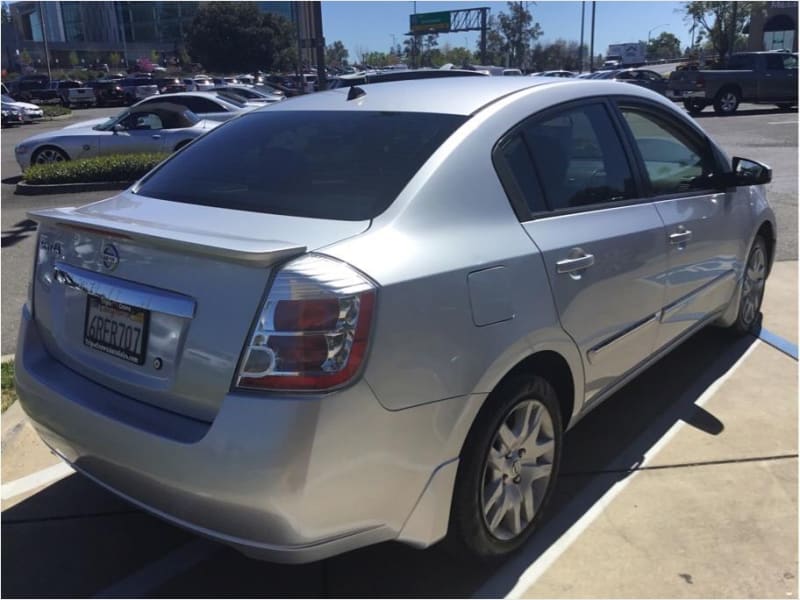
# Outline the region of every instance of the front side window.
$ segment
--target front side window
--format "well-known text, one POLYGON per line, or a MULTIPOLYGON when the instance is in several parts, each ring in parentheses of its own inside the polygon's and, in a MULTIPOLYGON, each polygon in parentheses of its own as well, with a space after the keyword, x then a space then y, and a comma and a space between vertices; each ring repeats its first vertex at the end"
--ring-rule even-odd
POLYGON ((142 195, 165 200, 264 213, 354 221, 371 219, 385 210, 430 156, 468 117, 457 115, 425 113, 349 111, 298 111, 251 112, 214 129, 151 173, 134 192, 142 195))
POLYGON ((621 112, 630 129, 642 158, 649 178, 652 190, 656 195, 677 194, 711 187, 711 177, 715 170, 715 162, 707 145, 691 132, 668 119, 660 118, 652 113, 641 109, 622 107, 621 112))
POLYGON ((163 128, 162 122, 159 116, 154 113, 135 113, 120 121, 119 125, 126 130, 159 130, 163 128))
POLYGON ((578 107, 529 124, 523 128, 524 139, 534 163, 546 204, 550 210, 571 209, 631 199, 636 196, 636 188, 629 163, 615 129, 603 104, 598 103, 578 107))

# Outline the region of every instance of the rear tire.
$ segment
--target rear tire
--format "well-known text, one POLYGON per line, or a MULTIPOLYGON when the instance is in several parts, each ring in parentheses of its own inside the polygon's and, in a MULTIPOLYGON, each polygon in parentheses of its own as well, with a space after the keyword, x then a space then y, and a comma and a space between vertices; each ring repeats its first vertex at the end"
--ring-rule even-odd
POLYGON ((473 424, 462 451, 455 486, 446 546, 454 553, 462 557, 484 560, 502 557, 519 548, 535 530, 553 492, 561 458, 563 434, 559 404, 553 387, 540 376, 513 378, 492 393, 473 424))
POLYGON ((717 114, 723 116, 728 116, 735 113, 741 100, 739 92, 732 88, 727 88, 720 91, 717 95, 714 101, 714 109, 717 114))
POLYGON ((759 328, 761 320, 761 308, 768 269, 769 261, 766 242, 763 237, 759 235, 755 239, 749 253, 742 279, 742 288, 737 319, 731 327, 732 331, 740 335, 756 332, 759 328))
POLYGON ((693 99, 689 100, 688 99, 683 101, 684 107, 688 111, 690 115, 694 116, 701 113, 706 106, 705 102, 698 100, 693 99))

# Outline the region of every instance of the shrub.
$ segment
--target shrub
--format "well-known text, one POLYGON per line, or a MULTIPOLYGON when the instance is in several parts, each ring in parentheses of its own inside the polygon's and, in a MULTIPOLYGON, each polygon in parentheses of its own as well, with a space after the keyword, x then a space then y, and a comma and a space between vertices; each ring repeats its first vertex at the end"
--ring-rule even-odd
POLYGON ((71 109, 62 106, 58 104, 52 105, 40 105, 43 111, 44 117, 52 118, 57 116, 68 115, 72 113, 71 109))
POLYGON ((167 157, 168 153, 148 153, 139 154, 116 155, 39 165, 33 165, 24 172, 23 177, 27 184, 55 184, 78 183, 113 182, 132 182, 140 178, 167 157))

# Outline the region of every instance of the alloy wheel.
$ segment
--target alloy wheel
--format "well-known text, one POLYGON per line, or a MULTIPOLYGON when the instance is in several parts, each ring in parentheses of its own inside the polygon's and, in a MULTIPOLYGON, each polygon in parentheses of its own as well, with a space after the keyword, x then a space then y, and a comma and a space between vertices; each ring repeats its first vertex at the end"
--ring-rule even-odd
POLYGON ((553 420, 545 406, 537 400, 526 400, 516 405, 508 414, 495 433, 484 464, 480 502, 484 523, 492 536, 503 541, 512 540, 522 533, 531 522, 542 503, 549 486, 555 458, 555 436, 553 420))
POLYGON ((720 100, 720 105, 723 111, 727 113, 735 110, 738 104, 738 100, 736 95, 732 92, 727 92, 723 94, 720 100))
POLYGON ((743 280, 742 301, 742 320, 749 326, 754 322, 758 314, 762 300, 766 273, 766 262, 763 247, 759 245, 756 245, 750 255, 746 268, 743 280))
POLYGON ((55 149, 50 148, 46 148, 38 152, 36 157, 34 161, 36 165, 37 164, 48 164, 52 163, 61 162, 65 160, 64 154, 55 149))

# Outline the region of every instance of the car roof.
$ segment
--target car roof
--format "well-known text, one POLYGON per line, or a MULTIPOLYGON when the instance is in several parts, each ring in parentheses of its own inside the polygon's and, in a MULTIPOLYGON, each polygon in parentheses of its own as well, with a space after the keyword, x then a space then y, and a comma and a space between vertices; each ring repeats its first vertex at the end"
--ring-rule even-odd
MULTIPOLYGON (((602 81, 573 78, 538 77, 456 77, 450 78, 378 83, 351 88, 347 87, 295 97, 292 101, 273 104, 267 110, 299 110, 303 111, 324 110, 352 110, 358 108, 373 111, 437 113, 441 114, 472 115, 487 105, 520 91, 541 86, 575 86, 576 97, 614 93, 620 93, 620 83, 609 80, 602 81), (346 99, 353 89, 359 89, 365 93, 351 100, 346 99)), ((624 94, 652 97, 653 93, 641 87, 625 84, 624 94)))

